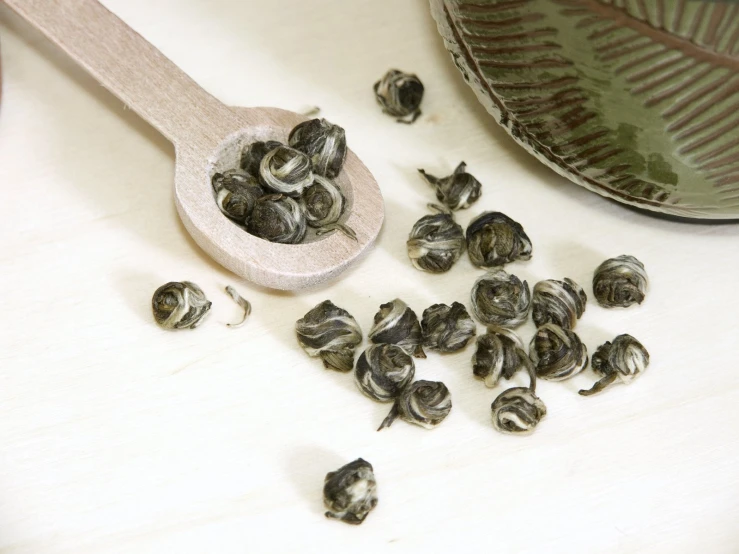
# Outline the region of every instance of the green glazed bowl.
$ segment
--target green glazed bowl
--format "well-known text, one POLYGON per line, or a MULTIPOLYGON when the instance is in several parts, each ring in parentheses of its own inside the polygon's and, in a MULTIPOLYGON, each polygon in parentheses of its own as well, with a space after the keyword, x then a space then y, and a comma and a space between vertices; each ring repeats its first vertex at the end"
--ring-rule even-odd
POLYGON ((462 74, 491 114, 524 148, 560 174, 593 191, 629 205, 679 217, 707 219, 739 219, 739 0, 431 0, 432 12, 447 47, 462 74))

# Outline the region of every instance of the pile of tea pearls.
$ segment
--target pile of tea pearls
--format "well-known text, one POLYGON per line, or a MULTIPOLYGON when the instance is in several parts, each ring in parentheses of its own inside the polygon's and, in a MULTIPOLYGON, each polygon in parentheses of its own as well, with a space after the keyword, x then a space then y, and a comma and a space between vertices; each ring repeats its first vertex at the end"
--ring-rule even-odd
POLYGON ((339 186, 333 181, 341 171, 347 155, 347 145, 344 129, 323 119, 311 119, 298 125, 290 132, 287 145, 274 141, 259 141, 246 145, 241 153, 240 167, 213 174, 211 182, 216 203, 223 214, 257 237, 276 243, 295 244, 303 242, 309 228, 316 229, 316 234, 320 235, 338 230, 356 241, 356 235, 353 230, 340 222, 346 210, 346 199, 339 186))
MULTIPOLYGON (((589 360, 587 349, 573 329, 586 310, 587 296, 581 286, 570 278, 537 282, 532 291, 527 283, 502 268, 509 263, 530 260, 533 250, 532 243, 521 224, 501 212, 487 211, 473 218, 465 232, 453 219, 453 211, 467 208, 481 196, 481 183, 467 172, 463 161, 449 177, 437 178, 420 169, 420 173, 435 189, 437 200, 443 205, 429 204, 429 209, 439 213, 424 216, 412 227, 407 243, 408 256, 416 269, 431 273, 448 272, 466 250, 472 265, 488 271, 474 282, 470 298, 472 312, 478 321, 487 326, 487 333, 477 338, 476 351, 472 359, 473 375, 491 388, 497 386, 501 379, 510 379, 519 368, 533 365, 535 377, 555 381, 569 379, 586 369, 589 360), (526 353, 523 343, 513 330, 527 321, 530 312, 537 330, 526 353)), ((633 256, 623 255, 602 262, 594 271, 593 290, 597 303, 606 308, 627 307, 644 301, 647 285, 647 275, 643 264, 633 256)), ((630 383, 645 370, 649 362, 649 354, 641 343, 629 335, 620 335, 599 348, 591 363, 594 372, 602 377, 591 389, 579 391, 584 397, 596 394, 615 382, 630 383)), ((523 434, 531 432, 546 413, 544 405, 534 393, 535 383, 533 378, 526 392, 511 389, 497 398, 492 406, 494 426, 503 432, 523 434)))

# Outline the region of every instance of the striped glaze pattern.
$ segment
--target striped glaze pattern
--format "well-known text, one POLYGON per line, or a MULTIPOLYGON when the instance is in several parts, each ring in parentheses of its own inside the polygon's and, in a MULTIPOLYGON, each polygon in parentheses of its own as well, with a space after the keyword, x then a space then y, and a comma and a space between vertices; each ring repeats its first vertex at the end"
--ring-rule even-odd
POLYGON ((487 108, 518 142, 557 172, 592 190, 629 204, 677 216, 707 219, 739 219, 739 2, 676 0, 431 0, 435 20, 457 66, 487 108))

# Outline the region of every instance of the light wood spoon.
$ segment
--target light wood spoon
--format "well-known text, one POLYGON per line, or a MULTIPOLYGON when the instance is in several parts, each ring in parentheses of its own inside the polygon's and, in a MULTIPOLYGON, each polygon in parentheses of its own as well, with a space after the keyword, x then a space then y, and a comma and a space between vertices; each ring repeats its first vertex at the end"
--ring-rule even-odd
POLYGON ((290 129, 307 118, 303 115, 275 108, 232 108, 224 105, 201 88, 172 62, 96 0, 3 0, 17 13, 42 32, 103 85, 171 141, 175 145, 176 159, 174 197, 180 218, 198 245, 223 266, 255 283, 272 288, 291 290, 312 286, 335 277, 374 243, 384 219, 383 199, 376 182, 364 164, 350 150, 343 170, 337 180, 347 199, 347 215, 342 221, 356 232, 357 242, 338 232, 311 238, 299 245, 271 243, 251 235, 223 215, 215 203, 210 181, 216 171, 238 167, 241 148, 252 141, 271 139, 286 142, 290 129))

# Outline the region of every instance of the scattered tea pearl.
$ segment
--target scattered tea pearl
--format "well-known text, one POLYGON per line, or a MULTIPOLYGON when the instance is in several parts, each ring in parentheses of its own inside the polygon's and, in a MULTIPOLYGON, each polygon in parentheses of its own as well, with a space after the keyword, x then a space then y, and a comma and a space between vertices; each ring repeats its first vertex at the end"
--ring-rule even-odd
POLYGON ((589 396, 600 392, 617 380, 628 385, 645 371, 649 364, 650 358, 648 351, 637 339, 627 334, 618 335, 612 342, 607 342, 600 346, 592 356, 591 366, 596 373, 602 377, 590 390, 579 390, 580 395, 589 396))
POLYGON ((567 379, 579 373, 587 366, 588 360, 587 349, 576 333, 551 323, 540 326, 530 344, 529 355, 536 368, 537 377, 549 380, 557 381, 567 379))
POLYGON ((378 501, 376 480, 372 465, 360 458, 334 471, 328 473, 325 478, 323 493, 326 510, 325 517, 332 519, 337 519, 349 524, 359 525, 363 522, 371 510, 375 508, 378 501))
POLYGON ((532 300, 532 314, 534 322, 538 327, 546 323, 553 323, 565 329, 573 329, 577 321, 584 313, 587 301, 587 297, 583 289, 575 282, 566 277, 563 281, 553 280, 540 281, 534 286, 532 300))
POLYGON ((489 272, 479 278, 472 287, 471 300, 473 310, 478 320, 484 324, 508 327, 516 327, 520 325, 526 320, 529 310, 531 298, 529 286, 526 281, 522 281, 514 275, 510 275, 501 269, 489 272))
POLYGON ((451 394, 446 386, 440 382, 419 380, 406 387, 396 401, 391 411, 378 429, 378 431, 390 426, 399 417, 407 422, 429 429, 436 427, 449 415, 452 406, 451 394))
POLYGON ((188 281, 181 282, 170 282, 158 288, 155 292, 152 299, 152 309, 156 323, 162 328, 171 330, 178 329, 194 329, 202 322, 209 311, 211 306, 204 293, 196 284, 188 281))
POLYGON ((601 306, 609 308, 616 307, 627 307, 635 303, 640 305, 645 297, 648 280, 644 265, 634 257, 626 254, 604 261, 595 271, 593 281, 593 287, 595 298, 601 306))
POLYGON ((393 401, 412 380, 414 376, 415 370, 413 359, 398 346, 387 344, 372 344, 359 357, 355 371, 355 381, 360 390, 368 397, 381 402, 393 401))
POLYGON ((468 254, 473 264, 482 268, 498 267, 517 260, 530 260, 532 253, 532 244, 521 225, 504 214, 497 212, 485 212, 473 220, 469 225, 466 232, 468 254))
POLYGON ((420 106, 424 93, 424 86, 416 75, 406 73, 394 69, 387 72, 374 86, 374 90, 376 98, 385 113, 398 118, 398 122, 405 123, 413 123, 421 114, 420 106))
POLYGON ((457 210, 467 208, 477 201, 481 195, 481 183, 473 176, 466 172, 466 166, 465 162, 461 162, 454 171, 452 175, 442 178, 438 178, 425 172, 422 168, 418 170, 428 183, 435 187, 437 199, 451 210, 457 210))
POLYGON ((301 347, 312 357, 320 356, 326 368, 342 372, 350 372, 354 365, 354 354, 356 346, 360 344, 362 339, 362 332, 356 320, 345 310, 335 305, 329 300, 325 300, 317 305, 296 322, 297 339, 301 347))

